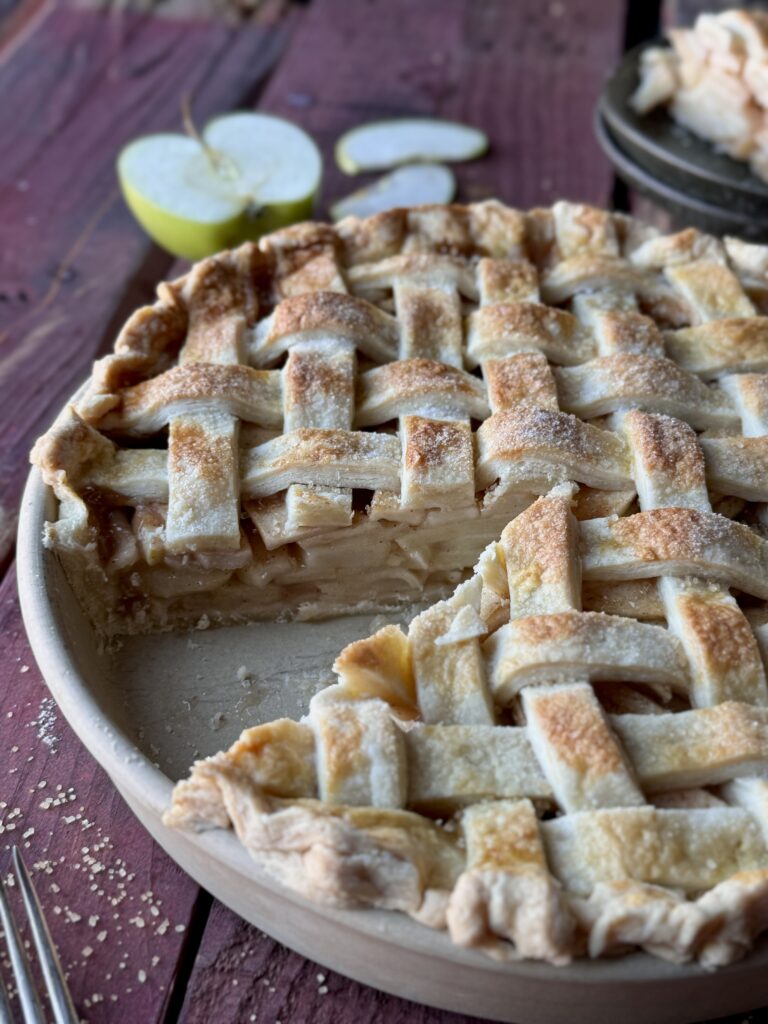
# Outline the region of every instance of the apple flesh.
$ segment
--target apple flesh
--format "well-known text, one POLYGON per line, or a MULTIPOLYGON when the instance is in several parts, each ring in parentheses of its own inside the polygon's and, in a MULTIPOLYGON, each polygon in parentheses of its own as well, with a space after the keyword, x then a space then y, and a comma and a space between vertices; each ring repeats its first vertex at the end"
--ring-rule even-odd
POLYGON ((456 180, 450 169, 440 164, 421 163, 402 166, 368 186, 357 191, 336 202, 330 209, 332 218, 336 221, 349 216, 366 217, 395 208, 417 206, 424 204, 441 204, 450 202, 456 192, 456 180))
POLYGON ((191 137, 169 133, 146 136, 129 144, 119 155, 117 169, 123 196, 135 217, 153 240, 175 255, 196 260, 311 216, 321 180, 322 160, 314 142, 301 129, 279 118, 253 113, 238 113, 219 117, 208 124, 202 134, 205 147, 191 137))
POLYGON ((487 151, 489 143, 487 136, 481 131, 469 125, 432 118, 400 118, 361 125, 345 133, 338 141, 335 148, 336 161, 341 170, 349 174, 371 171, 389 170, 398 166, 415 162, 460 162, 478 158, 487 151))

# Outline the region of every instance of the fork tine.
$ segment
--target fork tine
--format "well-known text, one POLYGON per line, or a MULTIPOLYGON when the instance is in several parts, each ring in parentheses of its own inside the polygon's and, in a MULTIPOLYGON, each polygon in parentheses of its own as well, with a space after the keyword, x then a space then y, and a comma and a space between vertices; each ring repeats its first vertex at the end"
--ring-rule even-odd
POLYGON ((48 928, 35 888, 19 850, 14 846, 12 852, 12 857, 22 896, 25 905, 38 958, 48 991, 56 1024, 79 1024, 79 1018, 75 1010, 57 953, 48 928))
POLYGON ((45 1020, 30 972, 29 962, 18 932, 7 898, 4 885, 0 877, 0 922, 5 933, 7 947, 16 984, 20 1003, 26 1024, 45 1024, 45 1020))
POLYGON ((11 1014, 11 1009, 5 985, 1 976, 0 977, 0 1024, 13 1024, 13 1020, 11 1014))

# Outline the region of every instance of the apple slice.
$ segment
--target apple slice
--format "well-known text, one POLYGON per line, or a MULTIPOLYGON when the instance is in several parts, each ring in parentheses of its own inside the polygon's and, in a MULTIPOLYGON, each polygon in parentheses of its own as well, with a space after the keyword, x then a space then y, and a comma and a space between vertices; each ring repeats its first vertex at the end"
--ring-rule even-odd
POLYGON ((243 111, 211 120, 202 133, 202 141, 179 134, 156 134, 135 140, 121 151, 116 166, 125 201, 146 232, 159 244, 175 255, 195 260, 311 216, 321 179, 322 160, 316 145, 305 132, 281 118, 243 111))
POLYGON ((416 206, 427 203, 447 203, 453 198, 456 188, 454 174, 441 164, 425 164, 406 165, 379 179, 370 185, 355 192, 334 204, 330 210, 333 219, 338 220, 347 216, 364 217, 401 206, 416 206))
POLYGON ((488 138, 484 133, 473 127, 455 122, 426 118, 411 118, 375 122, 360 126, 344 134, 336 143, 335 156, 339 167, 349 175, 364 171, 386 170, 403 164, 415 162, 453 162, 471 160, 484 154, 488 147, 488 138))

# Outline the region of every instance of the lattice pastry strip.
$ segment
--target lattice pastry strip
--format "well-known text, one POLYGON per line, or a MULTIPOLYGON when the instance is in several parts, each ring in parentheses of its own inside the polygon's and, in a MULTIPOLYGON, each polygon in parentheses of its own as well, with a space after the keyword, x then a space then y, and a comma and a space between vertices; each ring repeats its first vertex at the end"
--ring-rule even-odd
MULTIPOLYGON (((284 431, 289 434, 302 429, 351 430, 354 413, 355 371, 355 349, 349 342, 328 339, 297 343, 290 350, 283 373, 284 431)), ((349 524, 352 513, 352 489, 292 484, 286 492, 287 530, 304 527, 349 524)))
MULTIPOLYGON (((660 592, 671 631, 679 637, 689 661, 692 681, 691 700, 695 705, 704 706, 731 699, 763 704, 768 703, 768 690, 762 661, 749 624, 726 587, 695 578, 677 579, 667 577, 660 581, 660 592)), ((709 507, 703 456, 693 431, 686 425, 668 418, 634 412, 625 416, 624 427, 634 453, 635 476, 641 509, 646 510, 667 506, 696 509, 699 515, 707 516, 709 507)), ((717 535, 721 524, 709 517, 700 523, 692 522, 691 547, 705 545, 707 536, 717 535)), ((717 556, 714 544, 709 556, 717 556)), ((744 537, 745 547, 752 538, 744 537)), ((755 536, 755 546, 761 544, 755 536)))
POLYGON ((441 813, 494 798, 528 798, 548 804, 554 801, 569 813, 645 804, 643 792, 656 793, 747 778, 757 770, 767 775, 768 710, 730 701, 712 708, 677 713, 604 715, 587 683, 529 688, 525 694, 527 726, 414 724, 404 730, 397 725, 386 702, 374 697, 349 701, 333 686, 312 699, 308 717, 300 723, 283 720, 246 730, 233 751, 247 762, 248 771, 260 788, 279 797, 319 798, 327 804, 418 809, 441 813))
MULTIPOLYGON (((240 548, 238 442, 239 420, 229 412, 212 407, 178 412, 169 421, 168 448, 168 508, 165 530, 166 546, 171 553, 179 553, 202 546, 234 551, 240 548)), ((222 301, 222 276, 216 263, 201 264, 192 271, 182 293, 189 309, 189 323, 186 341, 179 353, 179 368, 200 363, 232 365, 242 363, 245 317, 237 311, 239 295, 231 296, 233 315, 223 320, 216 318, 216 327, 211 324, 211 301, 222 301)))

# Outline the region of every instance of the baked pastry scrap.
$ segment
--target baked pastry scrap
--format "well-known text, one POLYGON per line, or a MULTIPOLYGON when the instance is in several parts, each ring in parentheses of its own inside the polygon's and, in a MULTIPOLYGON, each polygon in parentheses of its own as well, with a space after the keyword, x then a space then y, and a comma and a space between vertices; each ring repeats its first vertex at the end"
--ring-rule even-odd
POLYGON ((423 207, 327 225, 303 224, 199 263, 177 281, 160 285, 156 304, 137 311, 122 329, 111 354, 97 362, 87 386, 34 448, 32 458, 58 497, 58 511, 44 533, 90 618, 104 635, 298 614, 306 617, 386 607, 445 594, 467 576, 483 548, 534 499, 567 480, 577 482, 575 514, 579 519, 625 514, 637 506, 630 445, 606 417, 631 407, 680 418, 701 433, 709 484, 718 511, 753 523, 766 496, 763 416, 768 250, 730 238, 723 242, 691 230, 666 236, 625 216, 565 202, 524 214, 491 201, 468 206, 423 207))
POLYGON ((768 13, 757 10, 731 9, 717 14, 700 14, 693 28, 670 29, 667 34, 672 48, 653 47, 645 50, 641 56, 640 83, 630 102, 637 113, 644 114, 661 104, 668 105, 671 116, 695 134, 715 144, 716 148, 739 160, 748 161, 752 172, 768 183, 768 13))
POLYGON ((758 641, 768 641, 763 613, 750 622, 729 588, 764 600, 768 593, 768 540, 710 510, 703 453, 692 429, 672 417, 635 411, 622 415, 617 436, 631 454, 641 512, 580 522, 573 516, 573 485, 560 485, 520 514, 482 554, 472 578, 412 621, 406 633, 392 625, 344 649, 333 667, 340 681, 315 695, 304 720, 281 720, 246 730, 230 750, 196 763, 188 779, 177 784, 165 824, 190 828, 232 827, 249 852, 289 885, 309 898, 342 906, 375 906, 400 910, 433 927, 447 928, 453 941, 501 957, 525 956, 565 964, 572 956, 613 954, 638 946, 665 959, 723 965, 743 956, 768 920, 768 692, 758 641))

